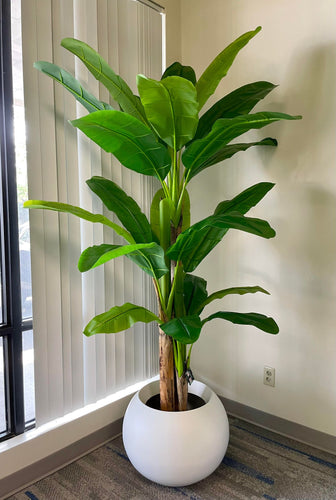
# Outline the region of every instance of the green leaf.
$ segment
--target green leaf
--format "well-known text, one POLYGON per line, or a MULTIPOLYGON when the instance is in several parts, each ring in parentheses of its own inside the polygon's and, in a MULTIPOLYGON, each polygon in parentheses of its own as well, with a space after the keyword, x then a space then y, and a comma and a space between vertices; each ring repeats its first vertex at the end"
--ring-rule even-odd
POLYGON ((235 154, 239 152, 248 150, 250 147, 259 146, 277 146, 277 140, 270 138, 266 138, 260 141, 248 143, 238 143, 230 144, 225 146, 210 157, 200 165, 192 170, 189 176, 189 180, 205 169, 209 167, 227 159, 231 157, 235 154))
POLYGON ((206 162, 216 153, 220 150, 233 139, 252 129, 259 129, 276 121, 285 119, 290 120, 300 119, 302 117, 288 115, 283 113, 271 112, 260 112, 253 114, 241 115, 234 118, 224 118, 216 121, 210 133, 203 138, 193 141, 186 149, 182 157, 186 169, 190 169, 192 174, 194 169, 197 169, 206 162))
POLYGON ((153 242, 152 246, 138 250, 126 255, 129 259, 136 263, 141 269, 154 278, 158 279, 167 274, 169 270, 165 263, 165 256, 164 251, 161 246, 153 242))
POLYGON ((79 58, 98 81, 100 81, 107 88, 114 100, 118 102, 122 109, 126 112, 146 124, 145 114, 141 102, 136 98, 127 84, 120 76, 116 74, 104 59, 92 48, 84 42, 71 38, 66 38, 62 40, 61 45, 79 58))
POLYGON ((99 266, 117 257, 125 255, 136 252, 143 249, 155 246, 155 243, 144 243, 146 244, 123 245, 113 245, 107 244, 95 245, 90 247, 83 251, 79 259, 78 266, 79 271, 84 272, 99 266))
MULTIPOLYGON (((250 187, 232 199, 221 202, 216 209, 214 215, 227 215, 233 212, 238 212, 243 215, 246 213, 261 200, 274 185, 273 183, 262 182, 250 187)), ((201 239, 192 240, 195 245, 195 249, 191 251, 188 261, 186 257, 183 263, 188 265, 184 269, 188 272, 193 271, 197 266, 214 247, 218 244, 228 231, 228 229, 221 229, 210 227, 201 229, 201 239)), ((182 234, 188 233, 185 230, 182 234)), ((202 222, 196 224, 201 224, 202 222)))
POLYGON ((180 63, 179 62, 175 62, 167 68, 163 74, 161 79, 164 79, 170 76, 178 76, 188 80, 194 85, 196 84, 196 77, 195 72, 193 68, 189 66, 184 66, 180 63))
POLYGON ((140 208, 133 198, 129 197, 119 186, 112 181, 103 177, 95 176, 86 181, 89 187, 101 200, 108 209, 116 214, 119 219, 133 237, 136 243, 150 243, 153 241, 151 228, 146 216, 142 213, 140 208))
POLYGON ((238 212, 244 215, 253 207, 263 199, 266 194, 274 187, 275 183, 265 182, 260 182, 246 189, 242 192, 230 200, 226 200, 218 204, 214 212, 214 215, 221 215, 228 214, 231 212, 238 212))
POLYGON ((252 286, 247 287, 233 287, 217 291, 211 294, 200 304, 199 308, 194 311, 196 313, 200 313, 204 307, 210 303, 215 300, 220 299, 228 295, 235 294, 244 295, 244 294, 261 292, 269 295, 269 292, 262 288, 258 286, 252 286))
POLYGON ((137 322, 149 323, 153 321, 161 322, 157 316, 145 308, 130 303, 126 303, 122 306, 116 306, 104 313, 98 315, 89 322, 85 328, 83 333, 87 336, 91 336, 100 333, 116 333, 127 329, 137 322))
POLYGON ((158 143, 153 133, 150 129, 135 118, 127 114, 120 111, 111 110, 109 111, 100 111, 93 113, 71 122, 74 126, 79 128, 83 132, 92 140, 107 152, 113 153, 116 157, 125 167, 145 175, 155 176, 162 181, 170 170, 171 160, 167 150, 164 145, 158 143))
POLYGON ((186 274, 184 282, 184 301, 186 313, 189 315, 198 314, 202 312, 203 308, 202 304, 205 303, 208 295, 207 290, 207 282, 203 278, 190 274, 186 274))
POLYGON ((77 79, 73 77, 70 73, 56 65, 45 61, 39 61, 34 63, 34 67, 43 73, 49 76, 58 82, 75 97, 77 101, 81 103, 90 113, 100 110, 113 109, 110 105, 102 102, 82 87, 77 79))
POLYGON ((222 51, 211 63, 202 74, 196 85, 199 104, 199 109, 201 109, 208 99, 215 91, 218 85, 222 79, 227 73, 239 51, 261 30, 260 26, 253 31, 249 31, 238 38, 222 51))
POLYGON ((198 315, 194 315, 181 318, 175 318, 171 320, 166 323, 160 325, 160 328, 164 331, 166 335, 170 336, 174 339, 184 344, 191 344, 198 340, 202 327, 202 323, 198 315))
POLYGON ((181 230, 182 232, 190 227, 191 214, 190 205, 190 199, 189 194, 186 189, 185 190, 182 201, 182 226, 181 230))
POLYGON ((35 209, 45 209, 53 211, 62 212, 74 215, 82 219, 95 223, 100 223, 110 227, 119 235, 125 239, 130 243, 134 243, 134 240, 130 233, 120 226, 114 223, 104 216, 99 214, 93 214, 79 207, 67 204, 56 202, 47 201, 39 200, 29 200, 24 203, 24 208, 35 209))
POLYGON ((140 96, 148 120, 159 137, 172 148, 176 150, 180 149, 194 137, 197 128, 198 120, 198 107, 196 91, 194 85, 189 81, 177 76, 170 76, 160 81, 149 79, 142 75, 137 75, 137 83, 140 96))
POLYGON ((137 264, 141 269, 152 277, 158 279, 168 272, 164 259, 164 251, 160 246, 153 242, 151 243, 128 245, 116 245, 104 244, 87 248, 81 255, 78 263, 78 267, 81 272, 83 272, 96 267, 109 261, 117 257, 124 255, 137 264))
POLYGON ((279 332, 279 328, 273 318, 257 313, 252 312, 250 313, 245 313, 233 312, 221 311, 211 315, 207 318, 202 321, 202 325, 206 324, 205 323, 217 318, 226 320, 236 324, 249 325, 254 326, 268 333, 272 334, 276 334, 279 332))
POLYGON ((160 232, 160 212, 159 207, 160 203, 165 197, 163 189, 159 189, 155 194, 152 200, 150 211, 150 223, 152 231, 156 238, 159 243, 161 235, 160 232))
POLYGON ((259 219, 244 217, 242 214, 234 212, 226 215, 213 215, 193 225, 187 230, 180 234, 176 241, 167 251, 167 256, 171 259, 176 261, 178 260, 182 261, 185 271, 189 272, 193 271, 204 258, 221 240, 230 228, 240 230, 266 238, 271 238, 275 236, 275 232, 266 221, 259 219))
MULTIPOLYGON (((170 203, 171 201, 171 214, 174 214, 174 206, 171 200, 166 199, 165 197, 163 189, 159 189, 155 194, 152 201, 150 212, 150 222, 153 233, 158 240, 159 241, 161 237, 160 232, 160 212, 159 208, 161 200, 165 199, 170 203)), ((190 197, 186 189, 184 192, 182 203, 182 208, 181 212, 182 216, 182 231, 190 227, 190 197)), ((180 223, 176 219, 176 227, 180 223)))
POLYGON ((223 118, 232 118, 239 115, 248 114, 259 101, 268 95, 276 86, 268 82, 260 81, 245 85, 235 90, 221 99, 216 103, 205 113, 200 117, 198 127, 195 136, 195 140, 203 137, 209 133, 216 120, 223 118))

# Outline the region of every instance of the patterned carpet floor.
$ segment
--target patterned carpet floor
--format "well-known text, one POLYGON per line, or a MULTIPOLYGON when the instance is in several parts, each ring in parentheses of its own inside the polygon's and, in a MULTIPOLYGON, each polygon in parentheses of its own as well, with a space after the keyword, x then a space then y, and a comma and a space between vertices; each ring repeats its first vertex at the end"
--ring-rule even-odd
POLYGON ((226 456, 217 470, 208 478, 191 486, 180 488, 165 487, 152 483, 138 474, 131 465, 125 453, 120 436, 82 458, 9 498, 12 500, 87 500, 124 499, 145 500, 150 499, 229 500, 336 500, 336 456, 316 449, 235 418, 230 417, 230 441, 226 456))

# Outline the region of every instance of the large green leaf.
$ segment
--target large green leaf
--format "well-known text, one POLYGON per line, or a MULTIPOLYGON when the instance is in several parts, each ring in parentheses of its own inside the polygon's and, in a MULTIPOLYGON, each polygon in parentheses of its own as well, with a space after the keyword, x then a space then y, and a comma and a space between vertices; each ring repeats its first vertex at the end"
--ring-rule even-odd
POLYGON ((236 211, 244 215, 253 207, 263 199, 266 194, 274 187, 275 183, 265 182, 260 182, 246 189, 240 193, 230 200, 226 200, 218 204, 214 212, 214 215, 221 215, 228 214, 232 212, 236 211))
POLYGON ((170 169, 171 161, 169 154, 165 146, 158 143, 152 131, 145 125, 135 118, 127 114, 120 111, 111 110, 109 111, 99 111, 70 122, 77 127, 107 152, 113 153, 116 157, 125 167, 145 175, 155 176, 160 180, 165 178, 170 169))
POLYGON ((122 223, 130 233, 134 239, 136 243, 149 243, 153 241, 152 233, 150 225, 147 219, 133 198, 129 197, 119 186, 112 181, 103 177, 95 176, 86 181, 91 190, 101 199, 104 204, 110 211, 114 212, 122 223))
POLYGON ((221 311, 213 314, 206 318, 202 321, 202 325, 206 324, 205 323, 217 318, 226 320, 236 324, 249 325, 254 326, 268 333, 272 334, 276 334, 279 332, 279 328, 273 318, 257 313, 252 312, 250 313, 243 313, 235 312, 221 311))
POLYGON ((241 213, 233 213, 222 215, 213 215, 193 225, 187 230, 180 234, 175 243, 168 249, 167 254, 171 260, 182 260, 185 272, 192 272, 205 257, 221 240, 226 233, 230 228, 240 230, 266 238, 271 238, 275 236, 275 232, 266 221, 259 219, 244 217, 241 213))
POLYGON ((190 66, 185 66, 178 62, 175 62, 169 66, 165 71, 161 79, 164 79, 170 76, 179 76, 183 78, 189 80, 194 86, 196 83, 196 77, 194 69, 190 66))
POLYGON ((160 225, 160 212, 159 208, 161 200, 165 199, 165 195, 163 190, 161 187, 155 194, 152 200, 150 211, 150 222, 151 228, 153 233, 157 239, 157 241, 160 241, 161 234, 160 225))
POLYGON ((77 79, 73 77, 70 73, 56 65, 55 64, 43 61, 34 62, 34 67, 43 73, 49 76, 58 82, 73 95, 90 113, 96 111, 110 109, 114 109, 109 104, 101 102, 97 99, 89 92, 82 87, 77 79))
MULTIPOLYGON (((216 209, 214 215, 220 215, 229 214, 232 212, 238 212, 243 215, 245 214, 263 198, 274 185, 273 183, 262 182, 250 187, 245 190, 232 199, 221 202, 216 209)), ((202 229, 201 240, 196 242, 195 251, 191 253, 189 257, 190 261, 185 269, 188 272, 192 272, 205 257, 221 240, 229 229, 220 229, 212 227, 206 227, 202 229)), ((185 259, 185 264, 187 263, 187 259, 185 259)))
POLYGON ((184 344, 191 344, 198 340, 201 331, 202 325, 201 320, 198 315, 193 315, 189 316, 186 316, 182 318, 175 318, 166 323, 160 325, 160 328, 164 331, 166 335, 170 336, 174 339, 184 344))
POLYGON ((24 203, 24 208, 35 209, 45 209, 53 211, 62 212, 74 215, 82 219, 95 223, 100 223, 110 227, 119 235, 125 239, 130 243, 134 243, 134 240, 130 233, 120 226, 114 223, 104 216, 99 214, 93 214, 79 207, 67 204, 56 202, 47 201, 39 200, 29 200, 24 203))
POLYGON ((165 256, 164 251, 161 246, 153 242, 153 245, 143 249, 135 251, 127 255, 128 258, 134 262, 149 275, 157 279, 158 279, 167 274, 169 270, 165 262, 165 256))
POLYGON ((194 137, 198 122, 198 107, 196 90, 193 84, 189 81, 178 76, 170 76, 160 81, 149 79, 142 75, 137 75, 137 83, 140 96, 148 120, 160 138, 172 148, 178 150, 194 137))
POLYGON ((257 27, 254 31, 250 31, 242 35, 233 42, 220 53, 211 63, 202 74, 196 85, 197 93, 198 95, 199 109, 201 109, 208 99, 215 91, 218 85, 222 79, 227 73, 239 51, 261 30, 261 27, 257 27))
POLYGON ((209 167, 227 159, 231 157, 238 152, 245 151, 254 146, 277 146, 277 141, 272 138, 265 138, 264 140, 248 143, 238 143, 230 144, 225 146, 207 159, 202 164, 197 167, 192 169, 189 176, 189 180, 205 169, 209 167))
POLYGON ((152 277, 158 279, 168 272, 168 269, 165 264, 163 250, 160 246, 153 242, 144 244, 124 245, 125 246, 117 245, 104 244, 97 246, 93 246, 86 249, 81 255, 78 263, 78 267, 81 272, 83 272, 96 267, 109 261, 117 257, 124 255, 129 258, 138 265, 141 269, 152 277))
POLYGON ((116 306, 104 313, 98 315, 89 322, 85 328, 83 333, 87 336, 91 336, 100 333, 116 333, 127 329, 137 322, 149 323, 153 321, 161 322, 159 318, 153 313, 145 308, 130 303, 126 303, 122 306, 116 306))
POLYGON ((293 116, 282 113, 274 112, 260 112, 253 114, 242 115, 232 118, 224 118, 216 121, 210 133, 203 138, 193 141, 186 149, 183 155, 183 162, 186 168, 192 171, 198 168, 212 157, 216 152, 220 150, 233 139, 243 134, 252 129, 260 129, 267 125, 280 120, 293 120, 300 119, 300 116, 293 116))
POLYGON ((106 244, 96 245, 89 247, 83 251, 79 259, 78 266, 79 271, 84 272, 99 266, 117 257, 125 255, 147 248, 152 247, 156 245, 156 243, 147 243, 143 244, 123 245, 116 245, 106 244))
POLYGON ((207 282, 203 278, 190 274, 186 274, 184 281, 184 301, 186 313, 189 315, 196 314, 194 313, 200 314, 204 306, 202 308, 202 304, 205 303, 208 295, 207 290, 207 282))
POLYGON ((269 295, 269 292, 262 288, 258 286, 249 286, 247 287, 233 287, 217 291, 209 295, 199 306, 194 312, 196 313, 200 313, 204 307, 210 303, 215 300, 220 299, 228 295, 237 294, 242 295, 250 293, 255 293, 259 292, 264 293, 269 295))
POLYGON ((146 123, 145 114, 140 100, 136 98, 127 84, 120 76, 116 74, 104 59, 92 48, 84 42, 71 38, 66 38, 62 40, 61 45, 79 58, 98 81, 100 81, 108 90, 111 94, 114 100, 116 100, 124 111, 141 121, 141 122, 146 123))
POLYGON ((216 120, 223 118, 232 118, 239 115, 248 114, 259 101, 268 95, 276 86, 268 82, 260 81, 245 85, 237 89, 225 96, 216 103, 205 113, 200 117, 198 127, 195 136, 195 140, 203 137, 209 133, 216 120))

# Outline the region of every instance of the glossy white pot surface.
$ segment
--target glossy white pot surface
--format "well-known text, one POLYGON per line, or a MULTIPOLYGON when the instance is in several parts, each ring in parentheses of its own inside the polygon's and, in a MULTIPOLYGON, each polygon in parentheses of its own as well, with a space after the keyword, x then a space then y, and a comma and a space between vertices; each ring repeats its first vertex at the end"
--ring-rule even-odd
POLYGON ((145 477, 155 482, 168 486, 185 486, 201 480, 210 475, 219 465, 223 459, 227 448, 229 437, 229 426, 227 416, 223 405, 215 393, 203 383, 196 381, 189 387, 189 391, 201 397, 207 403, 199 408, 183 412, 165 412, 151 408, 145 404, 151 396, 158 394, 159 390, 159 381, 154 381, 141 389, 132 399, 126 411, 123 424, 123 440, 128 457, 135 468, 145 477))

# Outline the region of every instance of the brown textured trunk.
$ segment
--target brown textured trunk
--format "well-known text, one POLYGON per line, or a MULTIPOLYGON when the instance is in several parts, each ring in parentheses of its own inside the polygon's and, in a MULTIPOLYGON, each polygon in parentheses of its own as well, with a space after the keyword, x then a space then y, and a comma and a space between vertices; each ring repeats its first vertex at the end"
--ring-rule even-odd
POLYGON ((176 410, 179 411, 186 411, 187 409, 188 391, 188 383, 186 378, 184 374, 180 377, 178 375, 177 370, 175 371, 176 389, 176 398, 177 406, 176 410))
POLYGON ((159 355, 160 377, 160 407, 162 411, 175 411, 175 388, 174 363, 173 340, 172 338, 168 336, 159 328, 159 349, 160 353, 159 355))
MULTIPOLYGON (((175 370, 174 359, 174 352, 173 339, 165 334, 159 326, 159 357, 160 379, 160 409, 163 411, 184 411, 187 409, 188 385, 185 375, 180 378, 175 370)), ((177 237, 181 233, 182 218, 178 228, 171 228, 171 243, 175 242, 177 237)), ((160 320, 167 321, 165 317, 159 303, 160 320)), ((175 262, 171 262, 171 276, 174 276, 175 262)), ((158 291, 156 289, 158 298, 159 299, 158 291)))

